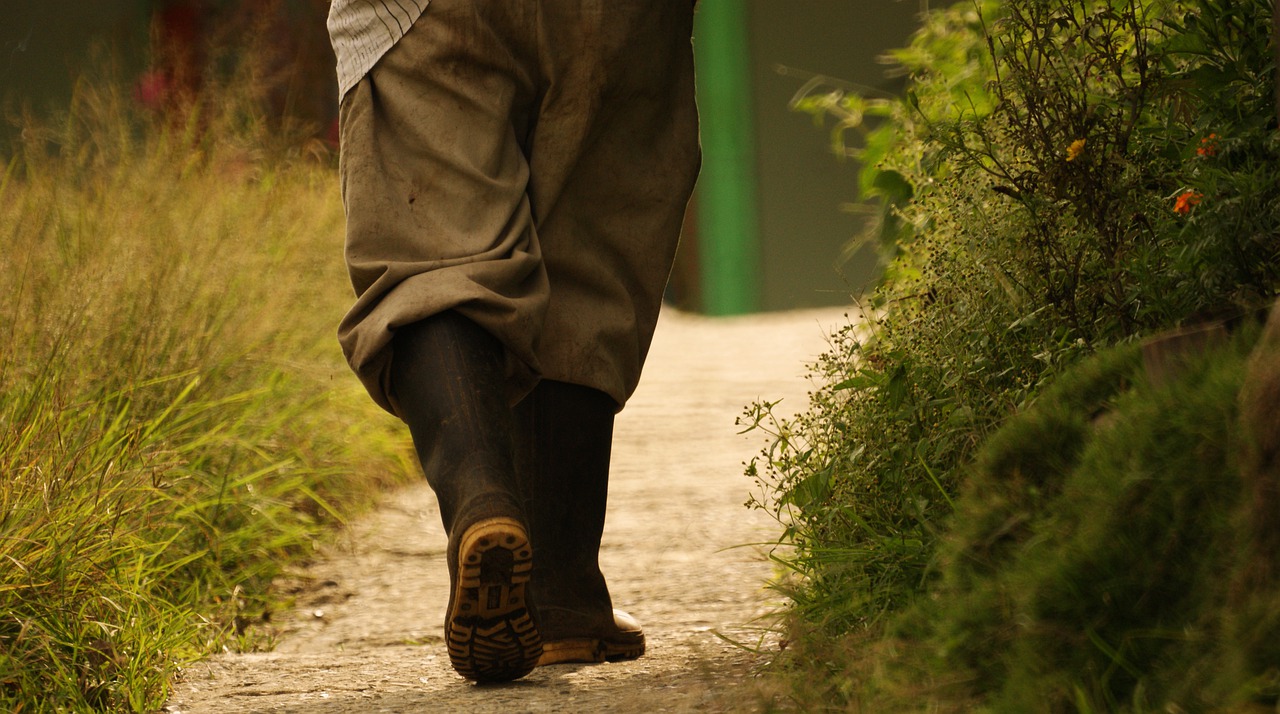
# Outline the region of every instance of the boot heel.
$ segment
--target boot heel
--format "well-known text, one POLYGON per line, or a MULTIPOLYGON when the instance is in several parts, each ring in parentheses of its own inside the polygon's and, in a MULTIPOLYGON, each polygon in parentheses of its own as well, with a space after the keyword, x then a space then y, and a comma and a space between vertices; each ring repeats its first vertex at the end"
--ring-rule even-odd
POLYGON ((457 554, 458 572, 446 621, 446 640, 451 661, 455 669, 464 677, 481 683, 509 681, 526 675, 535 667, 542 653, 541 640, 526 600, 526 592, 532 565, 532 550, 525 530, 519 522, 510 518, 492 518, 472 524, 461 536, 457 554))

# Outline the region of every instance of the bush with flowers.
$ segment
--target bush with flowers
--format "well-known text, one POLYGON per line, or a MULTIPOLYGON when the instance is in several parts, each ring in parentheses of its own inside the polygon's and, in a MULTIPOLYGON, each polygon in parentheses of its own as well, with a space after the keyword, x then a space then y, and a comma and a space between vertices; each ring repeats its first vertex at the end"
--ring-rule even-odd
MULTIPOLYGON (((764 402, 748 409, 746 423, 772 434, 771 444, 748 468, 762 490, 756 505, 772 511, 786 526, 777 552, 794 576, 778 584, 791 597, 789 651, 813 655, 802 643, 855 640, 857 650, 877 651, 876 637, 911 620, 900 615, 938 597, 949 564, 942 544, 957 525, 956 505, 977 454, 1010 417, 1030 409, 1050 387, 1082 361, 1174 326, 1251 315, 1274 300, 1280 281, 1280 147, 1275 110, 1270 0, 970 0, 928 13, 910 46, 892 53, 892 60, 911 76, 904 98, 859 96, 820 79, 798 93, 796 107, 832 121, 837 150, 863 162, 862 195, 881 205, 880 220, 864 239, 880 243, 885 275, 873 293, 860 300, 865 319, 839 333, 812 371, 822 383, 805 414, 779 423, 764 402)), ((817 658, 837 676, 828 690, 806 674, 807 691, 857 700, 840 658, 823 649, 817 658)), ((1140 668, 1144 663, 1112 662, 1113 669, 1140 668)), ((1044 434, 1046 452, 1061 434, 1044 434)), ((1089 709, 1086 686, 1076 706, 1089 709)), ((1111 673, 1112 681, 1141 681, 1111 673)))

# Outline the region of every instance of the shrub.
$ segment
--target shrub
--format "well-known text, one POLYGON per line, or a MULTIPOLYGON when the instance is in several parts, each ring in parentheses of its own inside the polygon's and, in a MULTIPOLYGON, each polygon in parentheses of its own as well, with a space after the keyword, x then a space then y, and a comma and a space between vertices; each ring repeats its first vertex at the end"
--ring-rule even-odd
POLYGON ((819 684, 809 680, 790 696, 802 710, 839 707, 857 711, 1128 712, 1246 710, 1250 706, 1274 707, 1280 692, 1279 624, 1274 607, 1280 594, 1274 574, 1275 554, 1248 547, 1251 533, 1243 527, 1254 508, 1254 485, 1263 480, 1275 489, 1274 463, 1258 468, 1243 458, 1254 426, 1273 433, 1276 421, 1269 412, 1257 422, 1242 421, 1239 393, 1248 380, 1270 392, 1277 386, 1274 369, 1275 343, 1260 358, 1255 350, 1256 327, 1246 322, 1234 337, 1185 360, 1176 378, 1152 385, 1135 344, 1106 349, 1068 369, 1024 412, 1008 420, 979 448, 956 500, 955 518, 939 544, 936 573, 926 595, 888 619, 885 627, 840 638, 809 638, 795 647, 831 672, 819 684), (1260 563, 1273 575, 1259 578, 1260 563))
POLYGON ((930 13, 909 47, 891 55, 912 77, 902 100, 871 99, 811 84, 798 106, 835 118, 841 148, 864 160, 863 191, 882 201, 884 221, 874 228, 889 261, 882 282, 864 306, 864 322, 841 331, 812 371, 828 385, 814 393, 809 412, 787 423, 772 421, 767 403, 748 409, 747 424, 773 433, 773 442, 750 467, 764 494, 758 502, 785 523, 783 559, 799 578, 786 586, 800 614, 834 634, 862 627, 909 603, 927 586, 964 468, 977 448, 1005 419, 1023 409, 1067 366, 1096 351, 1200 316, 1246 313, 1274 296, 1280 273, 1280 185, 1276 184, 1277 139, 1270 101, 1269 1, 1011 0, 962 4, 930 13), (869 115, 885 120, 872 131, 862 121, 869 115), (848 138, 862 130, 866 144, 848 138))

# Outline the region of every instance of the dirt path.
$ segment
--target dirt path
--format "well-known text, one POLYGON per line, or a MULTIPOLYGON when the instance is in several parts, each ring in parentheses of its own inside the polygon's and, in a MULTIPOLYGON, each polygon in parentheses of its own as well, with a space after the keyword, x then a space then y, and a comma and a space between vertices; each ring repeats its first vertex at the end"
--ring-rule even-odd
POLYGON ((646 627, 649 654, 634 663, 547 667, 509 685, 477 687, 459 678, 449 666, 441 636, 448 581, 444 563, 444 536, 432 494, 424 485, 389 495, 384 506, 351 528, 350 536, 299 579, 297 604, 273 653, 222 656, 189 669, 166 710, 193 714, 259 712, 595 712, 737 711, 749 697, 753 656, 718 636, 754 642, 760 634, 752 620, 776 603, 762 585, 773 573, 760 548, 736 546, 770 540, 778 528, 765 514, 742 507, 752 486, 741 467, 763 444, 761 435, 737 435, 733 420, 756 398, 786 399, 779 411, 794 412, 805 404, 804 364, 823 351, 827 331, 846 322, 841 310, 821 310, 714 320, 668 311, 660 323, 644 379, 616 426, 609 515, 601 558, 616 605, 632 612, 646 627))

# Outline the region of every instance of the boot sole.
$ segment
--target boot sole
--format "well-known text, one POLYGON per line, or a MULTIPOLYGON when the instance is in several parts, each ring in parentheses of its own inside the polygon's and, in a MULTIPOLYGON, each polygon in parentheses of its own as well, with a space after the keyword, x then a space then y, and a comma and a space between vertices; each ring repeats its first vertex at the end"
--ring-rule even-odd
POLYGON ((542 643, 526 600, 526 591, 532 568, 532 552, 525 529, 518 521, 508 518, 494 518, 477 522, 467 529, 460 540, 457 563, 458 573, 446 620, 445 631, 449 656, 454 669, 465 678, 481 683, 510 681, 526 675, 533 670, 542 654, 542 643))
POLYGON ((641 634, 634 638, 621 638, 617 640, 586 638, 550 641, 543 643, 543 653, 537 664, 541 666, 576 663, 593 664, 633 660, 642 656, 645 651, 645 637, 641 634))

